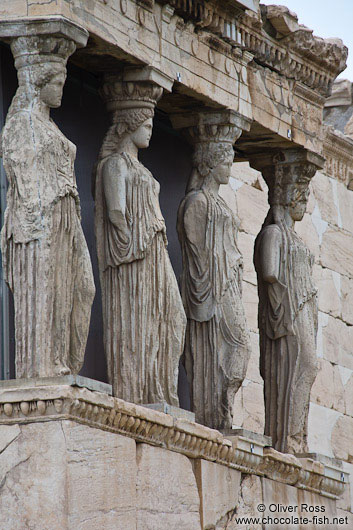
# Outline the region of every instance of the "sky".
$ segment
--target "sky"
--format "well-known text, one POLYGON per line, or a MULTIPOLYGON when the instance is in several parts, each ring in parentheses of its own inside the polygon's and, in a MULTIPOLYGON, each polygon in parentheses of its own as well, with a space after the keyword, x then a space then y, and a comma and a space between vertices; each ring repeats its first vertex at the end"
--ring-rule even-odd
POLYGON ((348 79, 353 82, 353 0, 260 0, 261 4, 270 5, 276 4, 285 6, 297 14, 299 23, 304 25, 314 30, 314 34, 320 37, 326 38, 335 37, 341 38, 349 50, 347 65, 347 69, 340 74, 339 78, 348 79))

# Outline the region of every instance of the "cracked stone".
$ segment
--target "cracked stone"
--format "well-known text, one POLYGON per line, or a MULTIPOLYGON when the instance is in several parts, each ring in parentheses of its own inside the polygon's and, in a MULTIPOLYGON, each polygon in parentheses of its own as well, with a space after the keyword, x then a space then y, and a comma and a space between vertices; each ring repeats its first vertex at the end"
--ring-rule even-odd
MULTIPOLYGON (((248 475, 244 474, 242 478, 240 486, 239 499, 237 513, 232 515, 228 524, 225 528, 227 530, 244 530, 244 526, 236 524, 234 518, 243 516, 245 517, 254 516, 258 513, 257 508, 258 504, 263 502, 262 486, 260 477, 253 475, 248 475)), ((262 530, 262 525, 252 525, 251 530, 262 530)))
POLYGON ((12 442, 15 441, 20 434, 21 433, 20 429, 18 425, 1 425, 0 428, 0 454, 7 449, 12 442))
POLYGON ((68 480, 68 523, 70 529, 81 530, 89 530, 119 528, 134 528, 136 524, 136 445, 133 439, 75 423, 70 421, 62 421, 63 431, 66 441, 68 480))
POLYGON ((200 530, 200 501, 196 481, 191 462, 186 456, 160 448, 150 446, 146 444, 137 444, 137 507, 138 511, 137 518, 137 530, 200 530))
POLYGON ((222 528, 223 520, 227 522, 229 512, 234 512, 238 503, 239 491, 241 476, 241 472, 227 467, 203 460, 197 459, 194 463, 194 469, 199 490, 201 506, 201 528, 222 528))
POLYGON ((34 423, 18 426, 0 426, 0 506, 0 527, 9 530, 37 529, 40 520, 40 530, 89 530, 119 528, 129 529, 136 527, 136 453, 135 440, 66 420, 65 421, 34 423), (6 519, 6 526, 1 524, 6 519))
MULTIPOLYGON (((65 440, 59 423, 50 422, 24 425, 12 431, 11 437, 17 434, 0 455, 0 481, 3 485, 0 497, 0 513, 6 517, 6 528, 13 530, 21 530, 38 528, 38 521, 40 521, 41 530, 61 530, 67 527, 66 500, 66 461, 65 440)), ((0 432, 4 432, 4 426, 0 426, 0 432)), ((2 433, 1 438, 5 438, 2 433)))

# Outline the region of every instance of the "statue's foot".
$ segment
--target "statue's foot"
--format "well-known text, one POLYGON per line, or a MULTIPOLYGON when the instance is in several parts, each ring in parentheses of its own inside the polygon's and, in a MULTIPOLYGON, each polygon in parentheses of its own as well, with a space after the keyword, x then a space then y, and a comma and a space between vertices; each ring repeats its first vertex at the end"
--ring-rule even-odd
POLYGON ((69 368, 65 365, 63 365, 59 367, 58 366, 56 371, 58 376, 60 376, 69 375, 71 372, 69 368))

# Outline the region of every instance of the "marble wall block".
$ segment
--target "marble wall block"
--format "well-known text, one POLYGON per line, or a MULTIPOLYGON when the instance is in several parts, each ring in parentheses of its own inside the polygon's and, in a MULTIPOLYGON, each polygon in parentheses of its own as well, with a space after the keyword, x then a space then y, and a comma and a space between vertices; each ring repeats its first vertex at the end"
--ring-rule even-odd
POLYGON ((113 528, 124 530, 135 528, 136 524, 136 444, 132 439, 65 420, 8 426, 0 424, 0 526, 9 530, 21 530, 35 528, 43 530, 109 530, 113 528))
POLYGON ((230 469, 225 466, 221 466, 214 463, 198 459, 194 461, 193 465, 200 496, 200 505, 201 527, 206 529, 211 528, 225 527, 237 510, 240 488, 241 474, 238 470, 230 469))
POLYGON ((191 462, 186 456, 144 444, 137 444, 137 471, 138 475, 137 484, 137 530, 200 530, 200 500, 196 481, 191 462))

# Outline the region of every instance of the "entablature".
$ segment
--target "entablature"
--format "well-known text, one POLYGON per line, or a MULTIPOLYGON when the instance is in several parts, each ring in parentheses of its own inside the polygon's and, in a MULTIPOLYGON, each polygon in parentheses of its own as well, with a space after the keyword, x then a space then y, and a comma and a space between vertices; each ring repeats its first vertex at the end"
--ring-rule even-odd
POLYGON ((284 6, 261 6, 261 15, 257 10, 254 2, 239 2, 235 0, 221 1, 216 2, 211 0, 207 2, 199 0, 157 0, 161 4, 170 6, 185 20, 191 21, 194 25, 196 31, 204 30, 216 35, 233 46, 238 46, 251 52, 254 56, 254 60, 277 71, 286 77, 300 82, 326 96, 330 91, 332 82, 340 72, 344 70, 348 51, 340 39, 323 39, 314 35, 312 30, 303 25, 299 25, 297 16, 284 6))
POLYGON ((347 49, 339 39, 321 39, 313 35, 312 31, 298 24, 297 17, 282 6, 257 7, 258 1, 242 1, 142 0, 97 0, 89 2, 78 0, 52 2, 19 0, 2 0, 0 11, 3 21, 12 20, 30 21, 35 18, 62 17, 88 30, 90 37, 87 47, 77 52, 71 60, 81 67, 97 74, 120 70, 128 66, 152 66, 169 76, 174 82, 173 94, 162 97, 159 107, 167 113, 186 112, 197 107, 229 108, 254 121, 254 129, 250 130, 250 142, 254 131, 260 130, 271 144, 290 144, 299 145, 318 153, 322 152, 322 106, 334 79, 345 67, 347 49))

